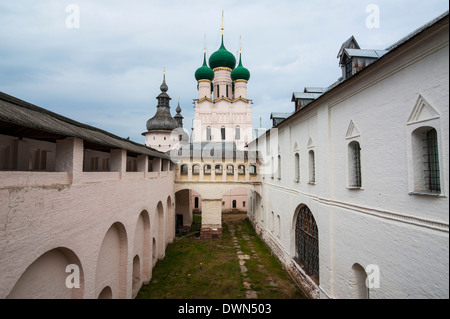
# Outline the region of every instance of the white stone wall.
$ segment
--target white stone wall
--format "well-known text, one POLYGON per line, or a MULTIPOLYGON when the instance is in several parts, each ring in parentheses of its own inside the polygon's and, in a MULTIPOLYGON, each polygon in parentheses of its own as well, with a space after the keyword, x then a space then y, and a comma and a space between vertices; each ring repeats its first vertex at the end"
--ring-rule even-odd
MULTIPOLYGON (((150 280, 152 267, 158 258, 162 258, 167 244, 173 240, 175 232, 174 199, 174 171, 146 172, 147 165, 142 165, 139 172, 126 172, 124 164, 111 164, 119 171, 107 172, 82 172, 83 142, 75 138, 57 146, 57 166, 60 172, 0 171, 0 282, 0 298, 95 298, 107 295, 110 289, 112 298, 132 298, 142 283, 150 280), (65 268, 69 264, 77 264, 81 271, 81 288, 67 288, 65 281, 70 272, 66 273, 65 268)), ((119 149, 120 159, 125 160, 127 155, 119 149)))
POLYGON ((380 272, 380 287, 369 289, 368 298, 449 298, 449 224, 448 207, 449 111, 448 32, 441 30, 431 36, 423 35, 371 67, 371 71, 357 75, 357 81, 349 81, 280 125, 270 133, 270 151, 262 138, 258 143, 266 157, 265 172, 261 194, 251 192, 249 200, 251 204, 249 214, 257 230, 288 269, 312 297, 329 298, 351 298, 362 295, 358 269, 376 266, 380 272), (441 194, 422 194, 414 191, 412 130, 423 126, 437 129, 438 134, 441 194), (300 205, 308 205, 318 226, 319 238, 320 279, 318 284, 311 281, 295 261, 295 221, 300 205), (358 188, 349 187, 348 144, 357 140, 361 147, 362 186, 358 188), (315 182, 310 182, 311 168, 309 158, 310 150, 315 153, 315 182), (300 156, 300 179, 295 181, 295 153, 300 156), (278 166, 278 155, 282 164, 278 166), (420 106, 425 99, 425 107, 420 106))
POLYGON ((178 145, 179 141, 178 136, 170 131, 154 131, 152 132, 147 132, 145 135, 145 143, 146 145, 164 153, 172 149, 178 145))
POLYGON ((223 99, 214 103, 209 100, 195 101, 195 108, 194 135, 194 142, 231 142, 235 141, 237 148, 243 150, 245 145, 252 140, 252 129, 251 102, 246 102, 243 100, 228 101, 223 99), (211 127, 211 141, 207 137, 207 128, 211 127), (236 127, 240 128, 240 138, 236 140, 236 127), (225 129, 225 140, 222 140, 221 129, 223 126, 225 129))

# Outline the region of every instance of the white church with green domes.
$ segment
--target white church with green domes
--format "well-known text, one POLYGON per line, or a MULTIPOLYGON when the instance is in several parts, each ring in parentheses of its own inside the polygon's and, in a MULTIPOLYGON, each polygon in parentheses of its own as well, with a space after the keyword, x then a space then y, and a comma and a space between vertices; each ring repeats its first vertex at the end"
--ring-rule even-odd
POLYGON ((235 143, 236 149, 243 150, 246 144, 252 140, 252 116, 251 109, 252 101, 247 98, 247 84, 250 78, 250 72, 242 65, 242 53, 240 53, 238 66, 234 55, 225 48, 223 37, 223 26, 222 28, 222 42, 220 48, 209 57, 209 67, 207 63, 206 48, 204 54, 203 65, 195 71, 195 77, 198 83, 198 99, 195 100, 195 117, 193 129, 193 143, 209 142, 228 142, 235 143))

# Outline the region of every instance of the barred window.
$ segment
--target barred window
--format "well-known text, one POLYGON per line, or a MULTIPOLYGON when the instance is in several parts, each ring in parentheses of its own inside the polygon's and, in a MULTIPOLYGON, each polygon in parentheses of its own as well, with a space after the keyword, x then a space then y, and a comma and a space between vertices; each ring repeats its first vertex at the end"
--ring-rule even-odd
POLYGON ((440 172, 438 150, 438 144, 437 133, 435 129, 431 129, 426 132, 426 141, 424 151, 425 151, 424 158, 424 164, 426 184, 429 191, 433 192, 440 193, 441 189, 440 184, 440 172))
POLYGON ((297 216, 295 230, 295 238, 296 260, 303 269, 317 281, 319 280, 319 245, 318 228, 315 220, 310 210, 307 206, 302 206, 297 216))
POLYGON ((414 191, 420 193, 428 193, 439 194, 441 191, 439 154, 438 147, 438 135, 436 129, 429 127, 420 127, 413 131, 412 136, 414 179, 414 191))
POLYGON ((348 146, 348 161, 349 165, 348 169, 349 173, 349 186, 358 188, 362 186, 361 173, 361 155, 360 151, 361 151, 360 145, 357 141, 352 141, 348 146))

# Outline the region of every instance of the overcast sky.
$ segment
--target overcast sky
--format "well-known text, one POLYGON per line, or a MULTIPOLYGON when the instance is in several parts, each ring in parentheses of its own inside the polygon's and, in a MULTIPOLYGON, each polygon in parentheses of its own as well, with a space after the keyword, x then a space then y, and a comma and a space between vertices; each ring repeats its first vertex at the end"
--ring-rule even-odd
POLYGON ((198 97, 195 71, 203 62, 204 38, 206 34, 207 58, 220 47, 222 10, 224 10, 224 36, 226 48, 237 56, 241 35, 243 64, 252 73, 248 85, 248 98, 253 100, 253 126, 266 128, 270 128, 270 112, 293 112, 292 95, 293 91, 302 91, 305 86, 329 86, 341 76, 336 55, 343 42, 353 34, 361 47, 367 49, 385 49, 419 27, 448 10, 448 2, 443 0, 314 0, 229 1, 79 0, 0 0, 0 91, 68 117, 140 143, 145 143, 141 133, 146 131, 146 121, 154 116, 164 67, 171 100, 171 111, 173 116, 179 97, 186 128, 190 129, 194 115, 193 100, 198 97), (71 4, 79 10, 79 28, 72 28, 76 11, 71 4), (378 20, 375 8, 379 10, 378 20))

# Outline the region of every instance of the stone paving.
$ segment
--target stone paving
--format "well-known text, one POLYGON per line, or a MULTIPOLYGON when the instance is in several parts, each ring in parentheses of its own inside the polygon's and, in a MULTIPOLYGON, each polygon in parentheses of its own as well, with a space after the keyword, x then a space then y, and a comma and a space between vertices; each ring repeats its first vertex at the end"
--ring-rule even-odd
MULTIPOLYGON (((232 236, 232 241, 235 248, 237 252, 237 256, 239 261, 240 268, 244 278, 243 284, 246 290, 246 299, 257 299, 258 297, 257 292, 251 289, 251 281, 247 273, 249 271, 245 265, 247 260, 251 259, 251 256, 245 254, 241 251, 241 247, 236 236, 234 226, 230 224, 229 230, 232 236)), ((256 253, 254 246, 250 239, 247 235, 242 235, 243 238, 247 243, 251 249, 252 253, 252 257, 255 258, 259 259, 259 257, 256 253)), ((238 226, 238 230, 241 230, 240 226, 238 226)))

